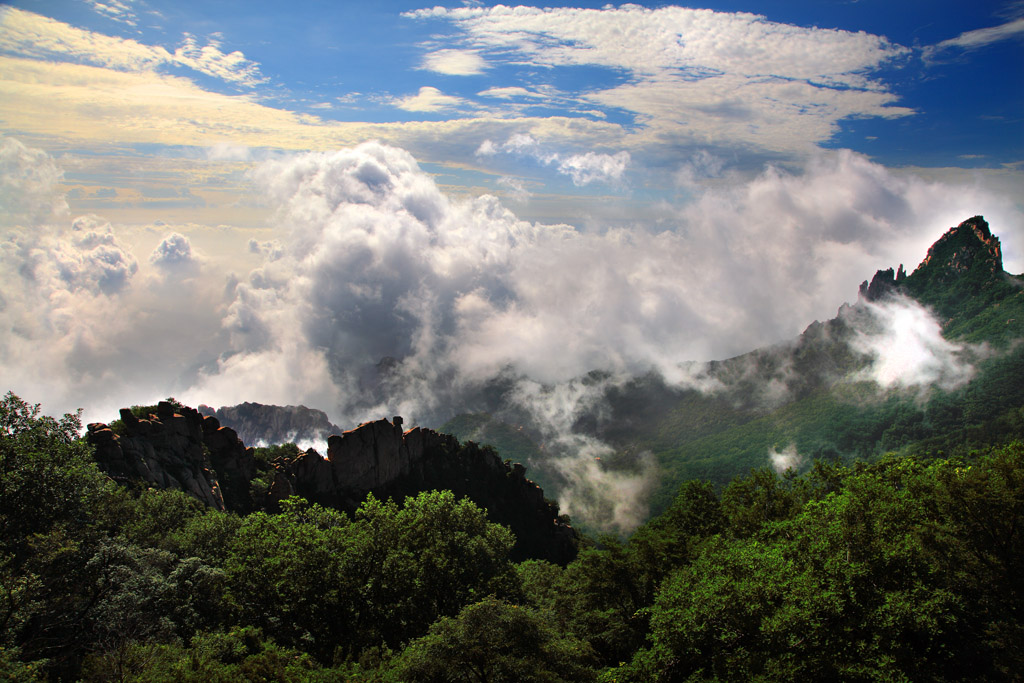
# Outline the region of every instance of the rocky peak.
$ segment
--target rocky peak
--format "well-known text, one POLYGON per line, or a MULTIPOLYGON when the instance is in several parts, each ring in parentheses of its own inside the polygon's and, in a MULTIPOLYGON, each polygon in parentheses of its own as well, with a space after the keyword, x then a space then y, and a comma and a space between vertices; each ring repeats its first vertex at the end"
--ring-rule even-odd
POLYGON ((926 270, 943 271, 951 276, 960 276, 975 268, 979 268, 990 274, 1002 274, 1003 268, 999 238, 992 234, 988 224, 982 216, 974 216, 948 231, 930 247, 926 256, 914 273, 915 276, 926 270))
POLYGON ((906 273, 901 263, 898 269, 894 274, 893 268, 878 270, 870 282, 870 285, 866 280, 860 285, 859 292, 860 298, 870 301, 876 301, 884 297, 898 288, 906 277, 906 273))

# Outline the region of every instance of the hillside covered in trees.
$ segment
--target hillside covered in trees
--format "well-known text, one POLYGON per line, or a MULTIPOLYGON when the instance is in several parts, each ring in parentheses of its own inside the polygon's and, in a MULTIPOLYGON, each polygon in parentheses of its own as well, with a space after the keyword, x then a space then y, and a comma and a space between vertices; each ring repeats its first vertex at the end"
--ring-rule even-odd
POLYGON ((129 490, 101 474, 81 438, 76 416, 51 419, 10 393, 0 402, 0 672, 11 680, 132 680, 145 681, 322 680, 395 681, 1013 680, 1024 663, 1024 601, 1019 582, 1024 556, 1024 444, 1016 443, 959 458, 893 457, 849 467, 820 463, 800 476, 764 469, 736 479, 720 492, 706 482, 687 482, 664 513, 643 526, 625 543, 607 537, 593 543, 565 568, 540 560, 510 561, 514 537, 471 502, 443 491, 425 492, 399 503, 368 497, 351 516, 292 497, 277 512, 241 515, 209 508, 181 491, 129 490))

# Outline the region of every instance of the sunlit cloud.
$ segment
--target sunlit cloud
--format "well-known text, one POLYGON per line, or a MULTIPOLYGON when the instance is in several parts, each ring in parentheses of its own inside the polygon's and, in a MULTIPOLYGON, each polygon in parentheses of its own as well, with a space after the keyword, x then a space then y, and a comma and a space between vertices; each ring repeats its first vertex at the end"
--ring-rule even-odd
POLYGON ((439 89, 429 86, 422 86, 417 94, 398 99, 394 103, 397 108, 412 112, 427 112, 431 113, 450 110, 456 110, 467 103, 461 98, 444 94, 439 89))
POLYGON ((427 54, 423 59, 422 68, 431 71, 447 75, 458 75, 462 76, 477 75, 483 73, 487 67, 485 60, 476 52, 463 50, 446 49, 427 54))
POLYGON ((132 6, 131 0, 108 0, 104 3, 99 0, 86 0, 88 5, 96 12, 110 19, 133 27, 137 26, 138 20, 137 16, 132 6))
POLYGON ((585 186, 594 182, 611 183, 620 182, 630 162, 630 152, 622 151, 612 154, 591 152, 566 156, 546 148, 537 140, 528 134, 518 133, 509 137, 505 142, 498 144, 489 139, 483 141, 476 150, 476 156, 482 158, 492 157, 499 154, 506 154, 530 158, 545 166, 554 166, 559 173, 570 176, 575 186, 585 186))
POLYGON ((973 376, 975 369, 970 359, 971 351, 964 345, 949 341, 943 337, 939 321, 919 303, 906 297, 894 296, 878 301, 863 301, 860 305, 868 310, 869 319, 858 326, 852 346, 870 358, 870 365, 858 377, 871 380, 884 389, 911 389, 923 392, 933 387, 949 390, 965 385, 973 376))
POLYGON ((758 15, 671 7, 651 9, 630 5, 599 10, 552 8, 504 7, 447 9, 439 7, 409 12, 409 18, 450 22, 463 33, 463 39, 485 55, 490 51, 514 55, 523 62, 554 69, 575 66, 601 67, 630 75, 620 86, 590 88, 578 94, 579 101, 632 112, 645 134, 637 133, 648 145, 658 141, 676 143, 698 140, 790 152, 805 152, 837 133, 839 120, 853 116, 901 117, 913 113, 909 108, 895 106, 897 98, 869 73, 910 53, 908 49, 874 35, 773 23, 758 15))
POLYGON ((0 7, 0 51, 40 59, 65 59, 120 70, 142 72, 177 66, 184 67, 229 83, 251 88, 266 81, 256 64, 237 51, 226 54, 220 50, 220 42, 216 35, 208 39, 202 46, 194 35, 185 34, 181 45, 172 53, 163 47, 146 45, 132 39, 119 38, 81 29, 47 17, 16 8, 0 7))

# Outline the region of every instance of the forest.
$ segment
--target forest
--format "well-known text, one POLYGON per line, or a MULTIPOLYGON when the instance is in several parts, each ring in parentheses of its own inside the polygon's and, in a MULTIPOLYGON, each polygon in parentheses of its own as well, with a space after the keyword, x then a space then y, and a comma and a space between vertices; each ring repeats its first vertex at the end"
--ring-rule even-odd
POLYGON ((694 479, 683 484, 669 506, 625 541, 612 537, 584 538, 576 559, 564 567, 538 560, 510 561, 514 537, 472 502, 443 491, 426 491, 402 501, 367 499, 352 516, 292 497, 275 513, 260 510, 244 516, 210 509, 180 491, 125 488, 98 470, 75 414, 54 418, 10 392, 0 402, 0 678, 9 680, 162 681, 571 681, 1014 680, 1024 665, 1024 603, 1019 578, 1024 570, 1024 444, 1016 441, 949 458, 939 451, 844 464, 819 461, 801 474, 757 468, 721 487, 694 479))

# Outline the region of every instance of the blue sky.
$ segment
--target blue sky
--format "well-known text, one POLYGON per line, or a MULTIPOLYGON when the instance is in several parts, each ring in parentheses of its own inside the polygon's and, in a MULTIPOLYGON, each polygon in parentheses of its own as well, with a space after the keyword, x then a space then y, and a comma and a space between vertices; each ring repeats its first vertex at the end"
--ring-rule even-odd
MULTIPOLYGON (((840 1, 713 2, 701 5, 570 3, 510 7, 478 2, 159 2, 155 0, 16 1, 0 6, 0 185, 3 213, 0 369, 16 389, 66 410, 88 403, 96 413, 167 393, 215 405, 251 400, 318 405, 338 420, 362 418, 380 406, 351 400, 368 368, 388 354, 403 361, 410 387, 436 372, 468 384, 510 367, 539 382, 563 382, 596 366, 631 372, 654 367, 675 378, 681 362, 725 357, 796 335, 812 320, 829 317, 876 268, 916 264, 943 230, 974 214, 985 214, 1003 242, 1008 270, 1024 271, 1024 2, 840 1)), ((385 410, 440 415, 400 392, 380 399, 385 410)))

